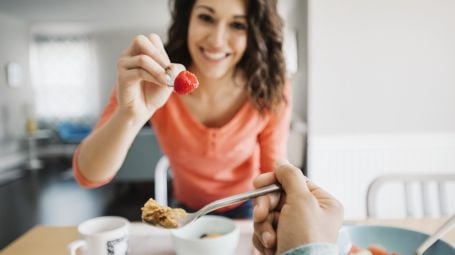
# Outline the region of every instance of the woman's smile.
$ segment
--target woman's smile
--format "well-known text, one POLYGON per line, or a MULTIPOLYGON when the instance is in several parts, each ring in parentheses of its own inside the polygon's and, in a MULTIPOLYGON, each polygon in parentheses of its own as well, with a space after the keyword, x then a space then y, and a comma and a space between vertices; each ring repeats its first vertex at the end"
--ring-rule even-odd
POLYGON ((202 47, 200 47, 200 51, 203 57, 209 61, 212 62, 220 62, 228 58, 231 54, 226 52, 220 51, 211 51, 206 49, 202 47))

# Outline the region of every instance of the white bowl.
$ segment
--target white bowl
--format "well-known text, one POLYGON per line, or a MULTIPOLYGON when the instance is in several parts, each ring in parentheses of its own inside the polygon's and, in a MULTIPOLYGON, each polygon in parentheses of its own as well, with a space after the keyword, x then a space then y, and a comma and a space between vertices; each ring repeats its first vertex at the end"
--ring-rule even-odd
POLYGON ((178 255, 233 255, 238 245, 239 235, 239 228, 232 219, 220 216, 207 215, 202 217, 194 222, 182 228, 173 230, 171 232, 173 246, 177 254, 178 255), (222 234, 219 236, 207 239, 200 239, 205 234, 214 234, 212 233, 222 234))

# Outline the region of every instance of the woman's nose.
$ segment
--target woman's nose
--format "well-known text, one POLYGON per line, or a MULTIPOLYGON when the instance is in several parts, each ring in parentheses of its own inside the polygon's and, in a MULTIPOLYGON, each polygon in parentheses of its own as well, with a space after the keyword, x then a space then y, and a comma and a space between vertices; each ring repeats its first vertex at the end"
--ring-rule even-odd
POLYGON ((226 28, 222 25, 218 25, 214 27, 213 28, 210 32, 209 38, 209 42, 212 47, 221 47, 225 44, 227 36, 227 32, 226 28))

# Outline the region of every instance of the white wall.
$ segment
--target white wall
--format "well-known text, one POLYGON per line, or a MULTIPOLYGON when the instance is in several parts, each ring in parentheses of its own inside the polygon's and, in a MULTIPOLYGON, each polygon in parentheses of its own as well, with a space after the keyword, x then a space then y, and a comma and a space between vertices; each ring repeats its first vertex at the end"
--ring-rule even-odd
POLYGON ((26 106, 31 104, 33 98, 29 75, 29 56, 28 33, 28 27, 27 23, 13 17, 0 13, 0 102, 0 142, 18 137, 25 133, 25 124, 26 106), (6 80, 5 67, 8 62, 14 62, 20 65, 23 73, 21 86, 13 88, 7 85, 6 80))
POLYGON ((0 171, 19 165, 25 158, 25 154, 19 153, 20 149, 19 140, 25 132, 25 123, 26 115, 33 99, 33 93, 30 85, 29 70, 28 26, 25 22, 5 14, 0 13, 0 110, 0 171), (21 87, 12 87, 8 86, 6 80, 5 67, 8 62, 14 62, 20 65, 23 73, 21 87))
MULTIPOLYGON (((455 83, 455 0, 391 0, 373 1, 351 0, 342 1, 330 0, 308 0, 308 75, 309 97, 308 115, 309 123, 309 169, 310 177, 339 197, 345 205, 346 217, 365 217, 365 194, 368 183, 375 177, 381 174, 403 172, 411 173, 418 172, 430 173, 443 172, 455 174, 455 83)), ((390 209, 397 208, 390 204, 390 209)))
POLYGON ((455 14, 455 0, 391 0, 373 1, 351 0, 344 1, 328 0, 309 0, 309 29, 308 33, 309 65, 309 128, 312 135, 335 134, 415 132, 455 132, 455 14))
POLYGON ((306 54, 307 50, 307 17, 306 15, 307 1, 295 0, 283 0, 278 2, 279 12, 285 23, 285 28, 296 32, 297 46, 298 70, 291 78, 293 98, 293 108, 294 114, 304 121, 307 121, 307 78, 306 74, 307 68, 307 58, 306 54))

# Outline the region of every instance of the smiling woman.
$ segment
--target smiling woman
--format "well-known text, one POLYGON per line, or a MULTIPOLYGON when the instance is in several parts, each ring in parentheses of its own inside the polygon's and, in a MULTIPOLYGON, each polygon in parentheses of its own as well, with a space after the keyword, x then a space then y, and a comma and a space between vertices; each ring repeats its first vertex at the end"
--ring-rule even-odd
POLYGON ((234 72, 242 72, 247 79, 246 84, 247 90, 255 107, 260 111, 273 109, 283 101, 283 94, 285 66, 283 52, 283 22, 277 11, 276 1, 248 1, 236 0, 235 4, 225 1, 196 1, 175 1, 175 7, 171 12, 173 21, 168 34, 169 39, 165 49, 171 59, 186 66, 193 64, 193 68, 199 68, 205 72, 215 72, 211 75, 219 76, 223 74, 216 73, 217 68, 216 61, 219 65, 227 62, 232 62, 234 72))
MULTIPOLYGON (((289 88, 285 79, 285 66, 282 48, 283 42, 282 30, 283 23, 277 12, 276 0, 176 0, 171 2, 171 24, 167 43, 163 43, 157 34, 137 35, 123 52, 117 63, 117 78, 108 103, 94 131, 82 143, 74 155, 73 168, 80 185, 87 187, 97 187, 110 182, 121 166, 133 140, 145 122, 150 122, 162 150, 168 158, 173 175, 174 198, 171 205, 192 212, 217 199, 252 190, 252 179, 261 172, 271 171, 278 160, 287 159, 286 147, 290 124, 291 106, 289 88), (199 88, 185 95, 176 94, 168 87, 169 69, 175 76, 175 70, 186 69, 194 73, 199 81, 199 88)), ((235 218, 250 218, 252 211, 252 202, 221 207, 216 213, 235 218)))

